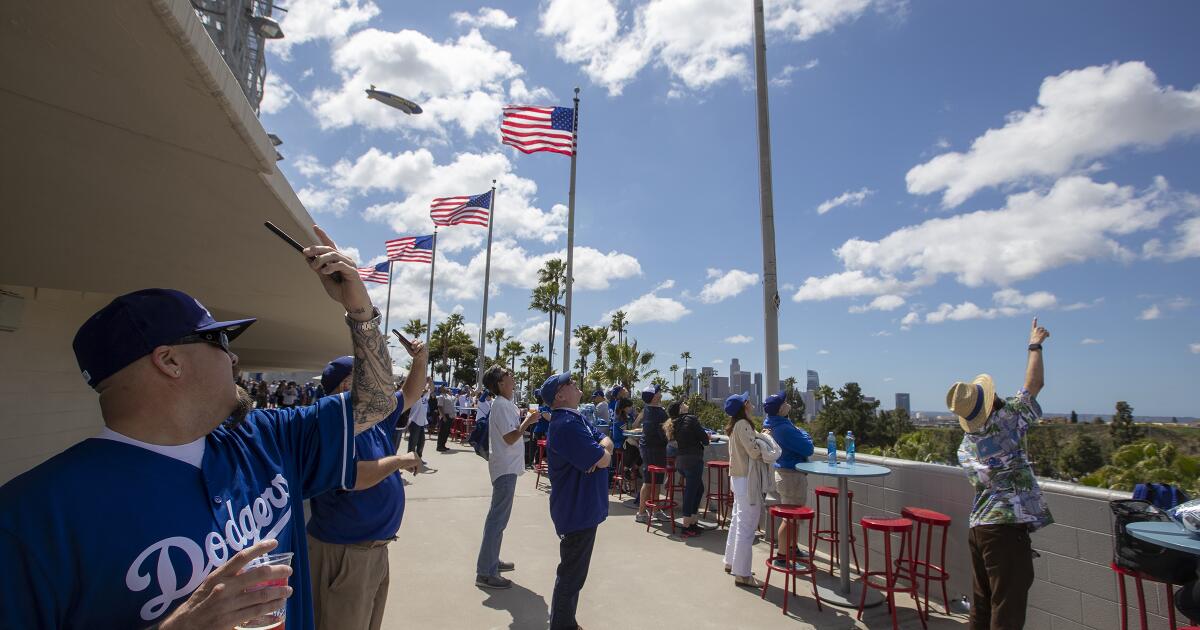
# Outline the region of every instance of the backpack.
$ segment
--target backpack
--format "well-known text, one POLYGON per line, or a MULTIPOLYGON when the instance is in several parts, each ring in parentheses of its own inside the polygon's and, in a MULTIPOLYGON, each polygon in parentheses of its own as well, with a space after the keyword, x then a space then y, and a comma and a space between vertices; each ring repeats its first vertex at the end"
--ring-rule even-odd
POLYGON ((1126 532, 1126 525, 1137 522, 1168 522, 1172 520, 1168 514, 1146 501, 1138 499, 1109 501, 1114 518, 1113 532, 1114 562, 1119 567, 1138 572, 1151 578, 1173 584, 1181 584, 1195 577, 1197 559, 1192 555, 1139 540, 1126 532))
POLYGON ((1189 500, 1186 494, 1180 489, 1172 485, 1157 483, 1142 483, 1135 486, 1132 498, 1149 502, 1161 510, 1169 510, 1189 500))
POLYGON ((490 452, 489 435, 489 426, 488 415, 485 415, 478 419, 472 431, 467 440, 469 445, 472 446, 476 454, 488 461, 490 452))

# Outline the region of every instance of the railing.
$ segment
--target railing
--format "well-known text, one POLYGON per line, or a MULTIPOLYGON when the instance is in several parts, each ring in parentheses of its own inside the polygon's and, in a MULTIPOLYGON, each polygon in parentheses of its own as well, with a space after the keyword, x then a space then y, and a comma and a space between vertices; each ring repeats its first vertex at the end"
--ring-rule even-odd
MULTIPOLYGON (((1029 594, 1029 609, 1025 627, 1029 630, 1056 630, 1081 627, 1102 630, 1118 630, 1117 580, 1109 567, 1112 557, 1112 519, 1108 501, 1131 496, 1126 492, 1105 490, 1039 478, 1044 497, 1056 522, 1032 535, 1033 544, 1040 557, 1035 558, 1035 582, 1029 594)), ((898 516, 904 506, 923 507, 947 514, 953 519, 947 547, 947 568, 952 576, 948 586, 951 598, 971 594, 971 573, 967 523, 974 495, 963 468, 860 454, 856 455, 859 461, 887 466, 893 472, 885 477, 850 482, 849 487, 854 494, 854 523, 863 516, 898 516)), ((1161 587, 1148 584, 1146 594, 1150 628, 1167 628, 1165 595, 1161 587)), ((809 505, 815 504, 812 489, 818 485, 837 485, 833 478, 809 475, 809 505)), ((862 555, 860 527, 854 524, 860 560, 862 555)), ((824 458, 826 450, 818 448, 812 459, 824 458)))

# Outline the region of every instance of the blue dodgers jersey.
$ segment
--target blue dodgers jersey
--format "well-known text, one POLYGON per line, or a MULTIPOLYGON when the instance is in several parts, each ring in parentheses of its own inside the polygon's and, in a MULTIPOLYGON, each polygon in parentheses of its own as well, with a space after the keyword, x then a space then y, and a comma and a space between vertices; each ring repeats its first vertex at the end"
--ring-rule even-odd
POLYGON ((208 574, 242 549, 266 538, 280 541, 274 553, 294 552, 286 624, 290 630, 311 630, 314 626, 302 500, 318 493, 355 484, 353 417, 347 395, 325 397, 315 406, 253 411, 239 428, 219 427, 206 437, 202 468, 129 444, 99 438, 86 439, 0 488, 0 628, 142 628, 161 620, 190 595, 208 574))
MULTIPOLYGON (((336 489, 314 497, 310 503, 310 519, 308 523, 308 533, 320 541, 332 544, 350 544, 389 539, 395 536, 401 524, 405 506, 405 492, 401 474, 398 470, 376 485, 361 491, 348 491, 336 489)), ((360 461, 377 460, 397 453, 395 428, 404 409, 403 393, 397 392, 397 409, 384 420, 359 434, 355 439, 356 459, 360 461)))
POLYGON ((560 408, 553 410, 547 436, 547 451, 548 473, 551 484, 549 503, 550 512, 557 534, 562 535, 596 526, 607 518, 608 511, 608 468, 601 469, 588 473, 605 452, 599 443, 604 437, 575 410, 560 408))

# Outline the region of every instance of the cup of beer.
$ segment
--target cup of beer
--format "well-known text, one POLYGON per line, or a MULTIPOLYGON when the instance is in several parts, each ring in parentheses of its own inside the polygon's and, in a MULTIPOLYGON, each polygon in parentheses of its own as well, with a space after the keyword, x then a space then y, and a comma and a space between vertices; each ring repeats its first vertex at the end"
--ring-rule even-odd
MULTIPOLYGON (((283 630, 286 614, 286 600, 278 609, 253 618, 235 626, 235 630, 265 630, 272 629, 283 630)), ((248 571, 261 566, 290 565, 293 555, 290 551, 283 553, 265 554, 254 559, 247 564, 244 570, 248 571)), ((248 592, 270 587, 278 587, 287 586, 287 578, 276 580, 270 580, 258 583, 248 589, 248 592)))

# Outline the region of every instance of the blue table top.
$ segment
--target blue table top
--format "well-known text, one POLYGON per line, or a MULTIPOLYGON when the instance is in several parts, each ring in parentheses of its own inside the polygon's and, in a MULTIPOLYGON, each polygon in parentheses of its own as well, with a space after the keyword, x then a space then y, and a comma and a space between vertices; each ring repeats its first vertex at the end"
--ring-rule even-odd
POLYGON ((1150 543, 1196 555, 1200 555, 1200 537, 1193 536, 1179 525, 1173 522, 1139 522, 1126 525, 1126 531, 1136 538, 1150 543))
POLYGON ((840 461, 833 467, 823 460, 795 464, 795 469, 802 472, 838 477, 876 477, 885 476, 891 473, 890 469, 886 467, 872 464, 862 463, 849 464, 844 461, 840 461))

